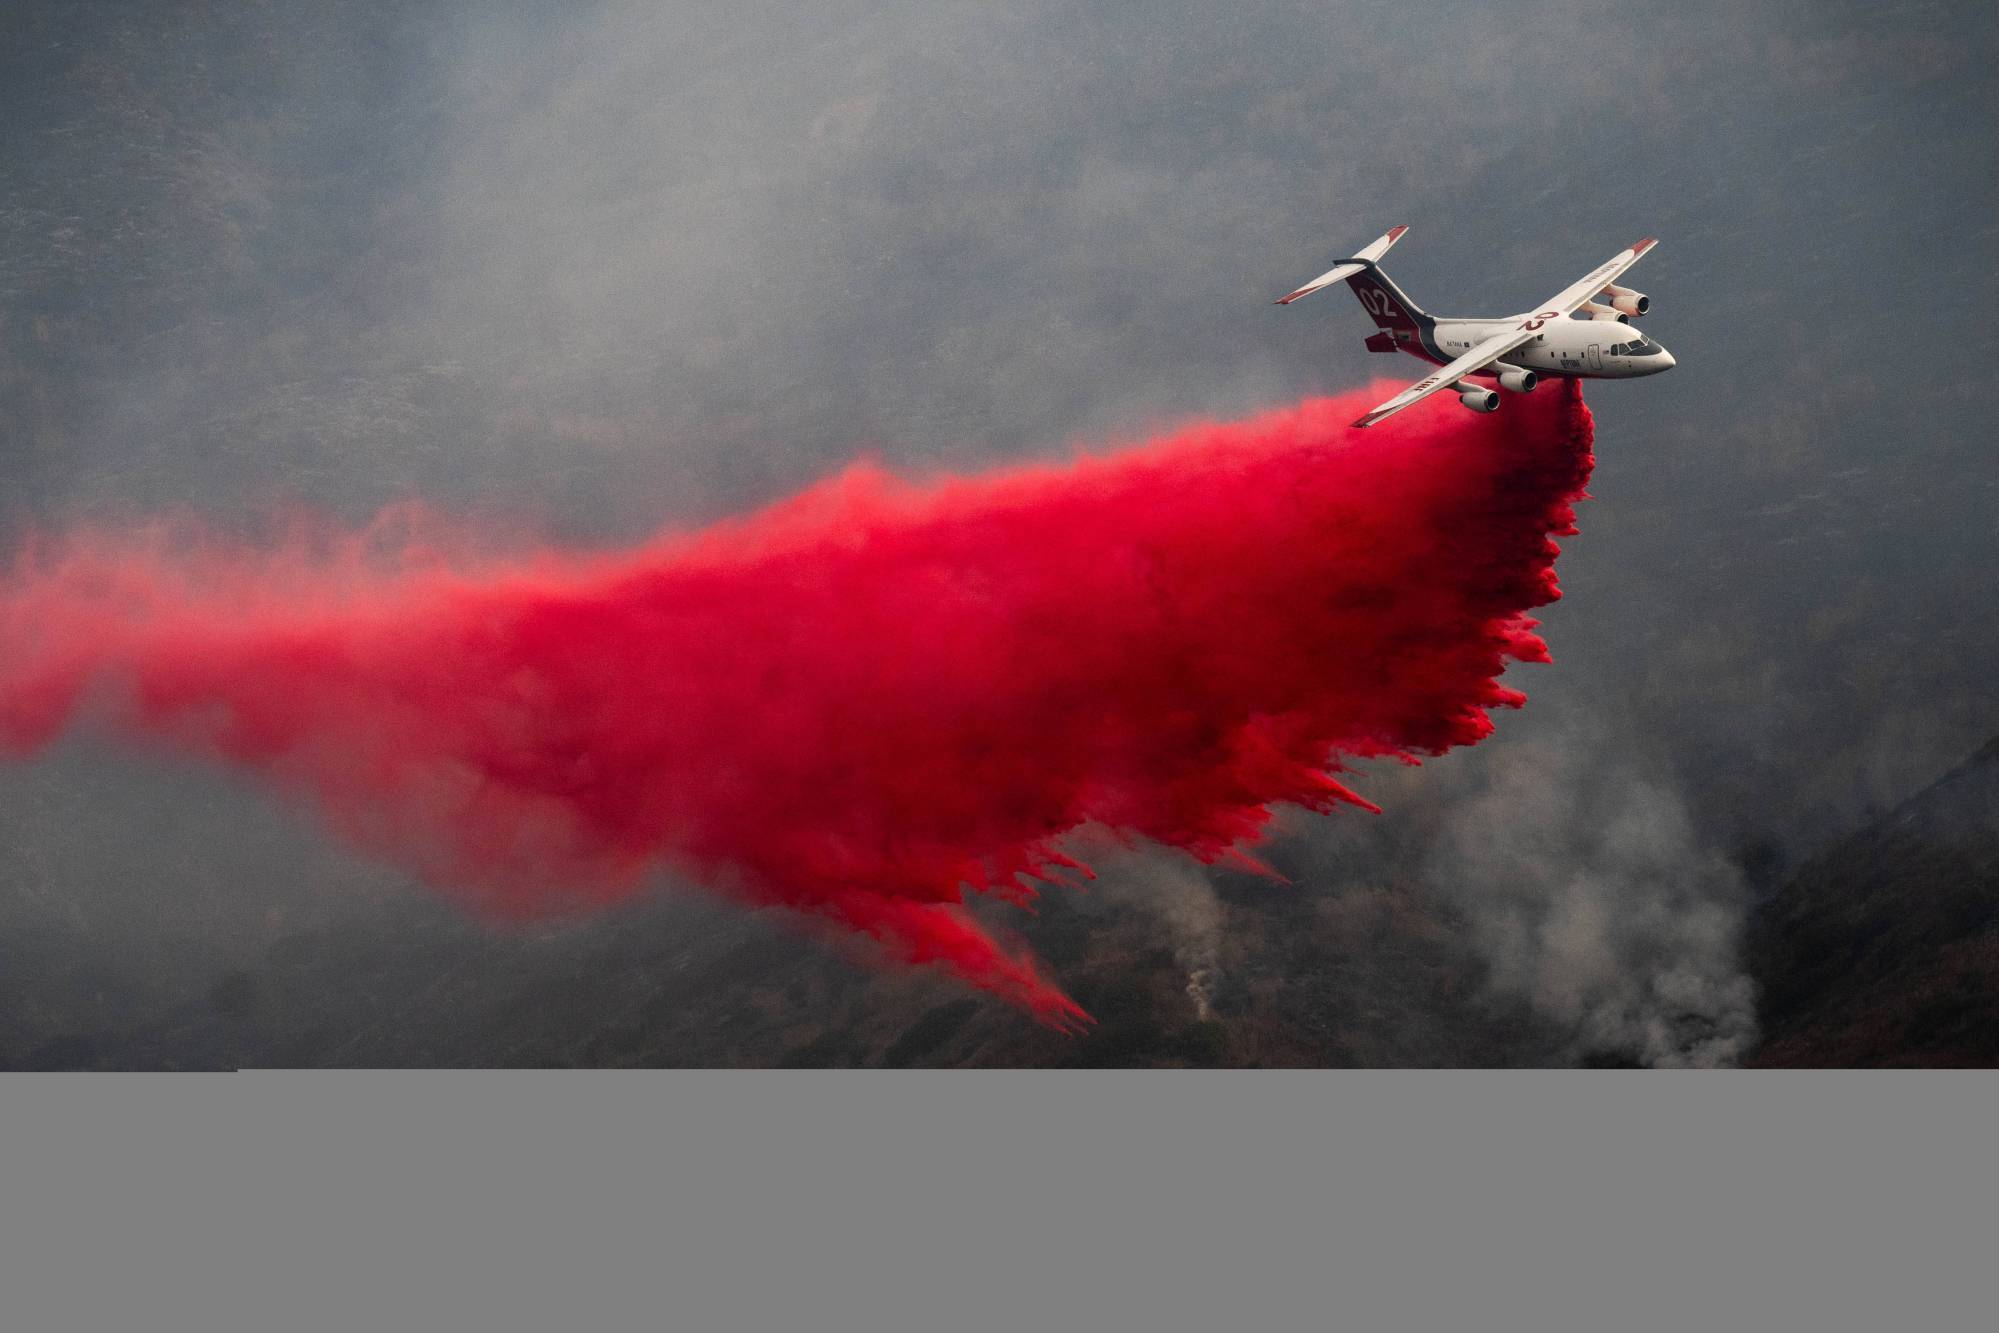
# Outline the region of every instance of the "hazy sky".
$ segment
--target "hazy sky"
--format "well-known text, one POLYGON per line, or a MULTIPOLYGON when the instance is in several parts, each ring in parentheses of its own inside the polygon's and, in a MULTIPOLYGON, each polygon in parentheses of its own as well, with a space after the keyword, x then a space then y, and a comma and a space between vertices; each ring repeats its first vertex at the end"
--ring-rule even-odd
MULTIPOLYGON (((1629 279, 1654 297, 1646 325, 1679 359, 1671 375, 1593 388, 1600 466, 1545 623, 1557 664, 1517 671, 1533 700, 1484 754, 1381 782, 1483 820, 1513 754, 1556 745, 1567 789, 1628 791, 1704 884, 1716 857, 1762 842, 1792 854, 1920 786, 1998 729, 1999 531, 1990 409, 1996 19, 1973 4, 1377 4, 311 4, 11 4, 0 32, 0 530, 182 508, 225 522, 295 499, 353 518, 407 496, 574 541, 611 542, 773 498, 864 451, 917 474, 1133 435, 1188 414, 1241 412, 1414 369, 1361 349, 1369 324, 1342 290, 1284 309, 1269 302, 1396 222, 1412 225, 1389 268, 1433 313, 1500 314, 1529 306, 1643 234, 1662 242, 1629 279)), ((298 818, 216 776, 76 745, 0 776, 0 886, 17 978, 0 1005, 35 1006, 34 968, 242 934, 304 881, 395 898, 400 880, 349 861, 298 818)), ((1645 900, 1677 924, 1748 889, 1645 900)), ((1516 904, 1481 927, 1503 934, 1553 907, 1516 904)), ((1589 965, 1543 950, 1555 990, 1589 965)), ((1451 852, 1450 891, 1485 902, 1451 852)), ((1623 863, 1615 847, 1591 845, 1575 864, 1623 863)))

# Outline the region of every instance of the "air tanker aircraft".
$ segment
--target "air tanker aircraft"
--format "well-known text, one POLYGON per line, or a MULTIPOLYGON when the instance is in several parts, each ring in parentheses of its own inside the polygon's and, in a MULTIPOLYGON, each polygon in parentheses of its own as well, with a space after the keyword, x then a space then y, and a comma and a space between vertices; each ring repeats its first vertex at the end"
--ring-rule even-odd
POLYGON ((1500 406, 1500 392, 1469 381, 1472 376, 1491 379, 1508 392, 1530 392, 1544 375, 1568 378, 1627 378, 1655 374, 1673 367, 1676 361, 1660 344, 1628 328, 1629 318, 1646 314, 1651 304, 1643 293, 1615 285, 1614 281, 1657 243, 1652 237, 1640 240, 1531 313, 1486 319, 1432 317, 1415 305, 1380 267, 1379 261, 1409 228, 1398 225, 1354 255, 1275 303, 1288 304, 1344 279, 1381 330, 1365 341, 1369 352, 1405 352, 1442 367, 1352 423, 1356 429, 1370 426, 1449 386, 1463 405, 1475 411, 1492 412, 1500 406))

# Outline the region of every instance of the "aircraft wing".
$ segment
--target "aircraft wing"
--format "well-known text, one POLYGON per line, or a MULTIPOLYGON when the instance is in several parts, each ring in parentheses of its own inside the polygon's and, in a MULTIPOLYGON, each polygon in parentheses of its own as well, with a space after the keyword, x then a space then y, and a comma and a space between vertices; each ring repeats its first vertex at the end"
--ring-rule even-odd
POLYGON ((1571 314, 1586 302, 1593 299, 1607 286, 1613 283, 1640 258, 1656 245, 1656 238, 1642 239, 1561 292, 1531 317, 1537 319, 1553 319, 1571 314))
POLYGON ((1370 426, 1453 384, 1464 376, 1475 372, 1536 336, 1541 323, 1531 319, 1526 324, 1503 331, 1479 343, 1467 352, 1353 422, 1352 427, 1358 429, 1370 426))
POLYGON ((1288 304, 1363 271, 1371 264, 1378 262, 1409 228, 1405 225, 1398 225, 1340 264, 1284 297, 1277 300, 1275 304, 1288 304))

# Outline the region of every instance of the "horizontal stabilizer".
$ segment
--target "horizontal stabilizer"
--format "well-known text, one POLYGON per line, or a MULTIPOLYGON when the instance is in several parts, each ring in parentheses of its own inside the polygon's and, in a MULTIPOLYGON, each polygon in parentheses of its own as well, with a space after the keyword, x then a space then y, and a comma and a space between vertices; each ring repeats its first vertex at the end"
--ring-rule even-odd
POLYGON ((1397 225, 1355 254, 1308 283, 1274 302, 1281 305, 1288 304, 1363 271, 1380 260, 1408 229, 1406 225, 1397 225))

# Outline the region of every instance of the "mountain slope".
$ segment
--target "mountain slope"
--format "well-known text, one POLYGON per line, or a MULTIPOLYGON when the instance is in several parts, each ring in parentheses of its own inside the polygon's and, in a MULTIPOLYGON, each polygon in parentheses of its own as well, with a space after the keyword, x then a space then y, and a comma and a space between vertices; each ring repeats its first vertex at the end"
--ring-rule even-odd
POLYGON ((1928 1065, 1999 1065, 1999 739, 1994 739, 1958 768, 1883 818, 1834 845, 1803 867, 1756 915, 1749 934, 1749 963, 1761 986, 1764 1041, 1752 1063, 1775 1066, 1928 1065))

